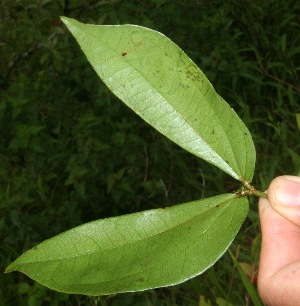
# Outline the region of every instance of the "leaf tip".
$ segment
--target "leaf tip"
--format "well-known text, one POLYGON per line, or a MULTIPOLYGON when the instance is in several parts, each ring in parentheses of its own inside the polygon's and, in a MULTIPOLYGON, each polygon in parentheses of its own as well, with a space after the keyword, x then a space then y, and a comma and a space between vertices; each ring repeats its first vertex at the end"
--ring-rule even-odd
POLYGON ((8 266, 7 266, 4 272, 6 274, 14 271, 14 269, 12 265, 12 263, 8 266))
POLYGON ((67 26, 67 28, 71 27, 69 26, 77 22, 78 24, 79 22, 74 19, 68 17, 62 16, 60 16, 60 20, 67 26))
POLYGON ((20 266, 18 262, 18 259, 16 259, 7 266, 4 272, 5 274, 10 273, 14 271, 19 271, 20 266))
POLYGON ((69 23, 70 18, 64 16, 60 16, 60 20, 66 25, 68 23, 69 23))

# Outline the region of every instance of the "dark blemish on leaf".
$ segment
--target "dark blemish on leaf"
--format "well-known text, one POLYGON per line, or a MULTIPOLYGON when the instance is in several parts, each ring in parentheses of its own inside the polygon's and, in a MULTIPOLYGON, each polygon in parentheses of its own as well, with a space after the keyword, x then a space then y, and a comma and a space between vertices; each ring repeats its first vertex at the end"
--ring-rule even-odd
POLYGON ((219 205, 220 204, 216 205, 216 208, 220 207, 219 206, 219 205))
POLYGON ((247 135, 246 131, 244 134, 245 135, 247 135))
POLYGON ((144 278, 140 278, 139 277, 138 282, 142 283, 146 281, 145 280, 144 278))
POLYGON ((211 134, 214 135, 215 134, 215 130, 213 129, 211 134))
POLYGON ((127 52, 123 52, 122 55, 123 57, 127 55, 128 53, 127 52))
POLYGON ((187 89, 190 87, 188 85, 181 83, 179 83, 179 87, 184 88, 182 89, 187 89))
POLYGON ((193 81, 203 81, 203 77, 200 70, 199 69, 195 64, 191 64, 185 67, 185 72, 186 78, 191 79, 193 81))

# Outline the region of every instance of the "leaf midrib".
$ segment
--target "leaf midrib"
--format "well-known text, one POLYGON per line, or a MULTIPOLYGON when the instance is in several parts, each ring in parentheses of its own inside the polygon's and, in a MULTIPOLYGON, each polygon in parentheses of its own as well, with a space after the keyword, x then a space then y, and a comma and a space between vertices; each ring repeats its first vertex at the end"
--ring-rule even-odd
MULTIPOLYGON (((144 76, 144 74, 125 58, 122 59, 127 62, 150 86, 151 84, 151 88, 155 90, 174 110, 187 124, 207 145, 211 150, 217 154, 232 171, 232 172, 236 174, 237 179, 241 177, 241 174, 236 173, 236 171, 221 157, 199 133, 174 106, 174 105, 168 102, 163 93, 156 88, 149 80, 149 79, 144 76)), ((220 124, 219 125, 222 129, 232 149, 232 143, 225 130, 223 124, 221 124, 220 118, 216 114, 214 109, 208 104, 205 104, 212 110, 220 124)), ((237 161, 237 157, 234 150, 230 149, 233 154, 235 164, 239 170, 239 164, 237 161)), ((119 54, 116 51, 105 45, 105 48, 109 49, 113 53, 115 57, 119 58, 119 54)), ((87 31, 87 30, 79 29, 86 33, 90 36, 96 41, 99 39, 87 31)), ((193 82, 201 95, 204 97, 197 83, 193 82)), ((172 43, 174 43, 161 33, 157 32, 172 43)), ((111 26, 104 25, 100 27, 115 27, 111 26)), ((189 60, 195 65, 196 65, 192 60, 188 57, 189 60)), ((134 26, 139 27, 144 29, 146 28, 138 26, 134 26)), ((222 101, 220 102, 226 103, 228 102, 222 101)), ((156 32, 155 31, 148 29, 150 31, 156 32)), ((160 48, 157 44, 156 47, 160 48)), ((96 47, 93 51, 97 50, 96 47)), ((180 50, 187 56, 181 49, 180 50)), ((215 94, 219 97, 218 93, 215 94)), ((96 27, 98 25, 92 25, 96 27)), ((179 48, 176 44, 174 45, 179 48)), ((131 26, 130 24, 126 26, 131 26)), ((103 49, 103 44, 102 47, 103 49)))
MULTIPOLYGON (((132 241, 128 242, 107 248, 103 250, 95 250, 91 252, 87 253, 80 254, 76 254, 66 257, 59 257, 55 259, 40 260, 37 262, 41 263, 57 261, 64 260, 69 260, 75 258, 87 256, 97 253, 99 253, 109 251, 142 241, 146 241, 146 240, 156 236, 158 236, 162 234, 172 230, 177 227, 184 225, 184 224, 192 221, 197 218, 201 215, 209 212, 213 209, 216 209, 216 206, 224 204, 228 201, 232 200, 237 199, 234 195, 232 198, 227 198, 216 203, 214 206, 210 207, 199 215, 199 214, 193 216, 169 228, 160 231, 156 233, 143 238, 136 237, 139 238, 132 241)), ((223 206, 222 209, 218 209, 218 213, 214 218, 214 219, 219 216, 221 212, 225 210, 229 206, 223 206)), ((34 263, 37 261, 27 261, 26 264, 29 264, 34 263)), ((210 224, 204 229, 207 230, 212 225, 210 224)), ((95 240, 88 236, 87 236, 90 239, 95 240)), ((95 243, 98 247, 98 243, 95 242, 95 243)))

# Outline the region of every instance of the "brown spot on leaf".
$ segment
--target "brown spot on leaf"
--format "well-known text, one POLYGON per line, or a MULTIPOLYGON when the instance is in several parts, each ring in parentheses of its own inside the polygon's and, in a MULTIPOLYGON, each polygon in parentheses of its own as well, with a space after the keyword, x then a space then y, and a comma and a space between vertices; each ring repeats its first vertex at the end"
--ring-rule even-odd
POLYGON ((125 52, 122 52, 122 55, 123 57, 127 55, 129 53, 125 52))

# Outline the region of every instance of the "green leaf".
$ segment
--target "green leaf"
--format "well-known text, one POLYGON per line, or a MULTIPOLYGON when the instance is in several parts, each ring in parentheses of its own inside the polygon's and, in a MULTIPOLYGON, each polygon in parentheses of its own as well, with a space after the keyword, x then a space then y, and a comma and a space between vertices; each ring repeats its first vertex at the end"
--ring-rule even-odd
POLYGON ((145 120, 161 133, 186 150, 218 167, 236 179, 241 180, 251 181, 253 176, 255 161, 255 148, 249 131, 234 111, 216 92, 203 73, 181 49, 161 33, 145 28, 133 25, 109 26, 83 24, 70 18, 62 17, 62 20, 74 36, 96 72, 113 93, 145 120))
POLYGON ((296 120, 299 131, 300 131, 300 113, 296 113, 296 120))
POLYGON ((241 267, 239 263, 236 259, 235 257, 229 249, 229 253, 236 267, 242 281, 244 285, 252 300, 254 306, 263 306, 263 304, 260 298, 256 289, 253 285, 248 278, 248 277, 241 267))
POLYGON ((177 284, 195 276, 203 272, 220 258, 236 235, 248 212, 248 201, 246 197, 239 198, 232 194, 225 194, 217 196, 162 209, 152 210, 95 221, 78 227, 45 241, 22 255, 7 268, 6 272, 20 271, 42 284, 58 291, 91 295, 109 294, 119 292, 134 291, 177 284))

